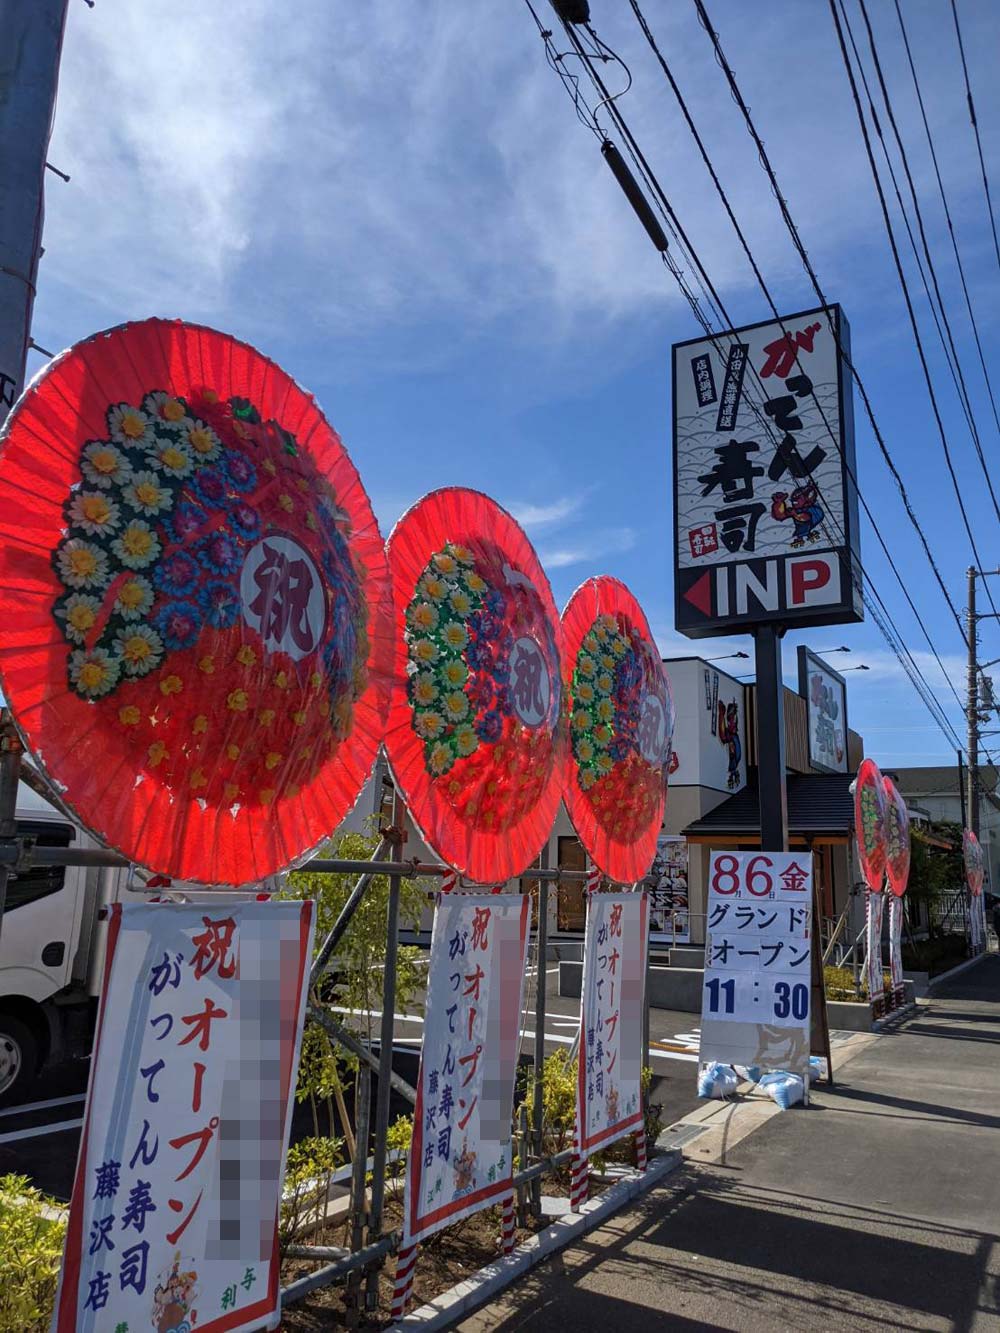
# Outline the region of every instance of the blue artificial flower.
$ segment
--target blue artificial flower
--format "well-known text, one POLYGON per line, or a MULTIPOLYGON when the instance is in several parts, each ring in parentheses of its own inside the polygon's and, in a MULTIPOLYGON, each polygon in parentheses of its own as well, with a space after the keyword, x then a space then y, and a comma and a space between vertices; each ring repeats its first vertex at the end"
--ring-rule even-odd
POLYGON ((200 506, 188 500, 182 500, 174 508, 173 512, 167 516, 165 523, 168 531, 174 541, 184 544, 192 541, 197 537, 208 517, 206 510, 200 506))
POLYGON ((629 741, 623 737, 618 737, 612 741, 608 747, 608 752, 611 758, 617 763, 627 758, 630 751, 633 748, 629 741))
POLYGON ((241 603, 237 585, 224 579, 214 579, 206 582, 199 595, 199 601, 204 610, 207 622, 213 627, 219 629, 227 629, 235 624, 240 615, 241 603))
POLYGON ((251 540, 257 536, 261 529, 261 521, 259 513, 252 505, 242 500, 236 500, 229 507, 227 513, 227 521, 236 534, 246 539, 251 540))
POLYGON ((192 486, 203 502, 213 508, 220 508, 226 504, 228 492, 228 486, 225 474, 218 466, 200 468, 192 478, 192 486))
POLYGON ((503 719, 500 713, 495 709, 490 709, 476 724, 476 732, 480 739, 492 743, 498 739, 502 731, 503 719))
POLYGON ((233 487, 241 493, 248 493, 255 489, 257 482, 257 472, 251 461, 242 451, 232 450, 227 450, 224 456, 223 462, 225 470, 233 487))
POLYGON ((201 539, 196 548, 196 554, 203 565, 211 571, 218 574, 229 574, 234 572, 242 565, 243 553, 240 544, 224 529, 220 529, 201 539))
POLYGON ((485 606, 488 611, 501 618, 505 609, 505 601, 503 593, 498 589, 490 589, 485 594, 483 600, 485 606))
POLYGON ((152 617, 152 623, 159 633, 167 649, 172 650, 188 648, 196 641, 202 626, 203 618, 201 610, 194 602, 187 600, 172 600, 159 608, 152 617))
POLYGON ((159 561, 153 570, 152 577, 155 587, 169 596, 176 598, 184 598, 196 588, 201 571, 197 560, 185 550, 177 550, 159 561))

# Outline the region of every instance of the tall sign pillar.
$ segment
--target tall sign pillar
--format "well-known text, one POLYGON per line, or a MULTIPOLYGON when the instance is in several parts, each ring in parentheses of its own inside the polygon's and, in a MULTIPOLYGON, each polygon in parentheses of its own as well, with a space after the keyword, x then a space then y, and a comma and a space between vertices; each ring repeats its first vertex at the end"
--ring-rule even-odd
POLYGON ((756 700, 757 750, 761 848, 767 851, 786 851, 788 847, 787 790, 785 763, 785 744, 781 647, 782 629, 769 625, 760 625, 754 631, 756 681, 756 700))

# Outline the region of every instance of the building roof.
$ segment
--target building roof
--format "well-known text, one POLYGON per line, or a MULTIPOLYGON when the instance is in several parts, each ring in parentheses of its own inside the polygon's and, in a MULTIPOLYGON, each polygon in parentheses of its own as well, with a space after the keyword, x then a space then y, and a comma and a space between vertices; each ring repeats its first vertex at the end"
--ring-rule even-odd
MULTIPOLYGON (((883 771, 895 774, 898 780, 897 785, 904 796, 914 796, 959 794, 959 777, 957 764, 941 766, 911 767, 901 768, 883 764, 883 771)), ((985 791, 995 791, 1000 775, 993 766, 983 765, 979 770, 981 788, 985 791)))
MULTIPOLYGON (((848 835, 853 829, 854 805, 850 789, 855 774, 808 774, 788 774, 787 791, 789 833, 798 836, 848 835)), ((759 803, 757 773, 751 770, 746 786, 683 830, 684 835, 693 837, 711 835, 738 836, 744 834, 759 836, 759 803)))

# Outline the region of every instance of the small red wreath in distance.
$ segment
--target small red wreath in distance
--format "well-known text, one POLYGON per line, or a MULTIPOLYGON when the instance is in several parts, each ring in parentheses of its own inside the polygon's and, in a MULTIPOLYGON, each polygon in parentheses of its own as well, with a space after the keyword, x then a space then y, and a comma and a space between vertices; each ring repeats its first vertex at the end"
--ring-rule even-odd
POLYGON ((130 859, 175 880, 234 886, 258 881, 299 861, 338 827, 367 780, 381 739, 388 698, 388 572, 378 527, 356 469, 314 400, 271 360, 229 335, 182 322, 150 319, 96 334, 56 358, 29 387, 5 423, 0 454, 0 684, 27 747, 81 823, 130 859))
POLYGON ((665 810, 667 772, 675 715, 669 681, 643 611, 629 589, 617 579, 601 575, 585 582, 572 596, 562 615, 564 687, 569 713, 571 745, 564 790, 564 803, 585 850, 602 873, 617 883, 633 883, 646 875, 653 860, 665 810))
POLYGON ((883 783, 886 805, 886 872, 891 891, 897 896, 902 897, 907 890, 911 856, 911 841, 909 817, 905 800, 891 779, 884 776, 883 783))

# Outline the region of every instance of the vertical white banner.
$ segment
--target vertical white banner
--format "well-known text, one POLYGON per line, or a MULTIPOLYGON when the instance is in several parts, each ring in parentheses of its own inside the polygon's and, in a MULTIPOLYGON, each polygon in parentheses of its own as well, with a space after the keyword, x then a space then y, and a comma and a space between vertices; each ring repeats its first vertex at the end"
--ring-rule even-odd
POLYGON ((531 900, 528 895, 447 894, 438 898, 432 934, 425 1015, 412 1139, 404 1192, 404 1248, 449 1224, 501 1200, 512 1189, 512 1104, 517 1063, 531 900))
POLYGON ((643 1057, 643 1011, 648 945, 648 903, 645 891, 618 895, 598 893, 588 895, 582 982, 576 1125, 576 1145, 582 1157, 643 1125, 641 1072, 643 1057))
POLYGON ((280 1306, 277 1226, 304 1012, 313 932, 312 902, 249 902, 223 906, 158 904, 112 907, 100 1018, 53 1328, 54 1333, 108 1333, 197 1329, 199 1333, 226 1333, 277 1327, 280 1306))
POLYGON ((889 900, 890 908, 890 967, 892 991, 896 1000, 901 999, 904 986, 903 968, 901 952, 902 944, 902 930, 904 915, 904 902, 902 897, 892 893, 889 900))
POLYGON ((884 979, 882 960, 882 928, 886 893, 868 890, 866 902, 867 952, 867 977, 869 998, 874 1007, 875 1017, 879 1016, 885 1004, 884 979))

